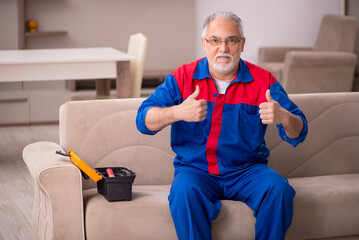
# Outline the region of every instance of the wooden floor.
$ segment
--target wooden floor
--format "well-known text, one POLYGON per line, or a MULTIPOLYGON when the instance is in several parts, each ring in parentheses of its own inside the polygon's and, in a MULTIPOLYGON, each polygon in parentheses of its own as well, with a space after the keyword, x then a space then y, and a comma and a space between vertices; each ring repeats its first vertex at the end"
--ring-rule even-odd
POLYGON ((0 127, 0 240, 33 240, 34 237, 31 219, 32 215, 34 188, 34 184, 25 164, 22 159, 22 151, 25 146, 31 143, 39 141, 49 141, 58 143, 58 125, 51 125, 25 126, 4 127, 0 127))

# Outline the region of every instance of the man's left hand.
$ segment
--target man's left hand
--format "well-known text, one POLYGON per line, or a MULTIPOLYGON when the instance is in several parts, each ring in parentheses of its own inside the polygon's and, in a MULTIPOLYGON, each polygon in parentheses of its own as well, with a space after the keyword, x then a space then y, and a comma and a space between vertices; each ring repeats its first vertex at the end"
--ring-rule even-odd
POLYGON ((271 97, 270 91, 269 88, 266 92, 266 98, 268 102, 261 103, 259 106, 260 110, 259 109, 260 118, 262 119, 262 123, 265 124, 272 124, 276 125, 282 123, 286 115, 286 110, 281 107, 280 104, 271 97))

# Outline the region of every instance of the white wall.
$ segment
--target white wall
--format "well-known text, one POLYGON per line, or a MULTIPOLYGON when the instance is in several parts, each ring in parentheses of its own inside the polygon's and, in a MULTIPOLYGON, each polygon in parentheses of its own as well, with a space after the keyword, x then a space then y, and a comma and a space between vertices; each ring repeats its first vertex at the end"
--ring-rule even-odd
POLYGON ((312 47, 314 44, 322 16, 326 14, 342 14, 342 0, 269 0, 254 0, 250 1, 246 0, 196 0, 196 9, 195 13, 196 23, 196 36, 197 40, 195 45, 197 58, 204 56, 200 40, 203 22, 206 17, 214 12, 221 10, 231 11, 238 15, 242 20, 244 25, 244 32, 246 39, 246 44, 242 58, 247 60, 253 63, 257 63, 257 55, 259 47, 264 46, 295 46, 312 47))
MULTIPOLYGON (((39 21, 38 31, 52 31, 60 30, 67 31, 67 35, 61 36, 27 38, 27 49, 53 48, 102 47, 112 47, 126 52, 130 34, 141 32, 149 38, 148 51, 145 66, 145 70, 161 70, 174 69, 184 62, 192 61, 195 57, 194 38, 195 29, 194 24, 195 9, 193 0, 137 0, 133 1, 121 0, 33 0, 26 0, 26 16, 25 20, 34 19, 39 21)), ((18 43, 18 37, 17 0, 0 0, 0 50, 11 49, 17 49, 18 43)))
POLYGON ((39 29, 48 30, 65 30, 69 33, 63 37, 30 39, 28 44, 29 48, 90 47, 109 46, 123 51, 127 51, 127 45, 130 34, 141 32, 149 38, 148 47, 148 51, 145 64, 145 70, 152 70, 171 69, 178 66, 179 62, 186 62, 192 60, 195 54, 194 43, 194 0, 137 0, 133 1, 121 0, 58 0, 54 1, 32 0, 27 2, 28 18, 39 18, 39 29), (184 34, 189 37, 183 38, 184 34))
MULTIPOLYGON (((39 18, 40 29, 47 30, 68 30, 68 35, 63 37, 35 38, 29 40, 29 48, 83 47, 96 46, 111 46, 125 51, 129 35, 134 32, 143 31, 149 38, 149 51, 145 69, 152 70, 174 68, 181 64, 203 56, 200 38, 204 19, 213 12, 220 10, 231 10, 243 19, 245 35, 247 39, 243 58, 257 64, 257 53, 260 46, 297 46, 312 47, 314 43, 322 16, 328 13, 341 14, 343 0, 201 0, 186 0, 182 1, 170 0, 138 0, 134 1, 116 0, 106 0, 102 1, 90 0, 79 0, 53 1, 31 0, 28 4, 28 18, 39 18)), ((18 41, 17 36, 17 1, 11 0, 0 0, 0 49, 16 49, 18 41)))

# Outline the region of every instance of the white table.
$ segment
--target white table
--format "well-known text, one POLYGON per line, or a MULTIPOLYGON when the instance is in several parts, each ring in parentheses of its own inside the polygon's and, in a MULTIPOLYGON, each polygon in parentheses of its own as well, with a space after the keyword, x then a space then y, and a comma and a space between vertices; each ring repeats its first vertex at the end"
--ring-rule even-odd
MULTIPOLYGON (((47 49, 25 50, 4 50, 0 51, 0 82, 34 81, 69 80, 94 79, 105 79, 116 78, 116 90, 118 98, 123 98, 130 97, 131 93, 130 80, 129 61, 135 58, 113 48, 66 48, 64 49, 47 49)), ((97 91, 97 94, 104 94, 103 91, 97 91)))

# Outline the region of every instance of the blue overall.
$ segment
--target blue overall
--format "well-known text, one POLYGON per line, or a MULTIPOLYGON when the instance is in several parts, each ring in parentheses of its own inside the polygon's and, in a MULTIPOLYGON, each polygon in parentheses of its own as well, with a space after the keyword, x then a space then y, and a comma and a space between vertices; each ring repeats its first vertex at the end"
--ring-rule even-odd
POLYGON ((176 168, 169 198, 171 212, 176 228, 178 239, 184 240, 191 239, 198 239, 211 240, 211 232, 212 220, 216 218, 219 212, 221 205, 220 199, 227 199, 241 201, 245 203, 254 210, 254 216, 257 218, 255 227, 257 240, 279 240, 284 238, 287 229, 291 224, 293 212, 293 199, 295 195, 295 191, 288 183, 286 179, 264 164, 253 164, 249 163, 241 166, 238 170, 223 176, 209 175, 208 173, 194 169, 190 167, 182 167, 176 168))
POLYGON ((268 125, 262 124, 259 113, 259 104, 266 101, 265 92, 269 89, 273 99, 290 112, 302 119, 303 123, 303 129, 298 138, 292 139, 287 136, 282 125, 277 125, 279 136, 294 147, 305 139, 308 129, 306 118, 302 112, 290 99, 278 81, 269 72, 241 59, 237 75, 231 82, 227 89, 225 94, 219 94, 209 71, 207 58, 202 58, 192 63, 181 66, 166 77, 165 82, 147 99, 140 106, 136 119, 137 128, 142 133, 152 135, 157 133, 148 129, 145 123, 145 118, 148 110, 153 107, 168 107, 180 104, 195 91, 196 86, 200 86, 200 93, 196 100, 202 99, 206 100, 208 105, 206 119, 200 122, 189 122, 181 121, 173 123, 171 127, 171 146, 176 155, 174 160, 175 174, 169 198, 170 208, 179 239, 211 239, 211 228, 212 220, 216 218, 220 209, 222 199, 230 199, 244 202, 253 210, 256 217, 256 239, 284 239, 285 233, 292 221, 293 201, 295 191, 288 183, 286 179, 267 166, 269 151, 265 143, 264 136, 268 125))

